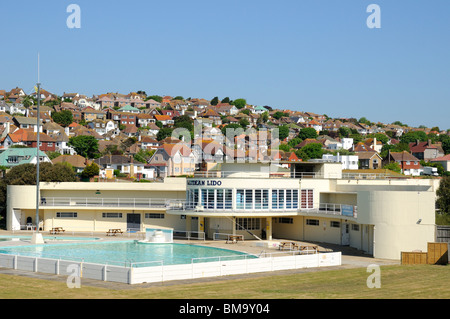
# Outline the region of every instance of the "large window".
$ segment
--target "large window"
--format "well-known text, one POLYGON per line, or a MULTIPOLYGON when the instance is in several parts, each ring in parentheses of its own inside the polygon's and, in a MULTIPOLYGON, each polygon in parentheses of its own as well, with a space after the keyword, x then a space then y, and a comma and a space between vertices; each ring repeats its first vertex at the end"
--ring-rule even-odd
POLYGON ((301 208, 303 209, 307 209, 314 208, 313 201, 313 189, 302 189, 301 192, 301 208))
POLYGON ((245 194, 244 190, 240 189, 236 190, 236 209, 244 209, 244 202, 245 194))
POLYGON ((213 210, 214 209, 232 209, 232 189, 191 189, 187 191, 187 197, 186 199, 188 208, 194 208, 198 205, 200 199, 200 205, 207 209, 213 210))
POLYGON ((294 189, 273 189, 272 192, 272 209, 297 209, 298 207, 298 190, 294 189))
POLYGON ((255 192, 254 199, 255 209, 264 209, 264 210, 268 209, 269 203, 269 191, 266 189, 260 190, 262 189, 257 189, 253 192, 255 192))
POLYGON ((236 230, 259 230, 260 228, 260 219, 258 218, 237 218, 236 221, 236 230))
POLYGON ((199 201, 199 189, 189 189, 191 190, 187 190, 187 199, 186 197, 187 204, 187 208, 194 208, 198 205, 199 201))
POLYGON ((77 218, 77 212, 57 212, 56 215, 57 218, 77 218))
POLYGON ((110 212, 103 212, 102 214, 102 218, 122 218, 122 213, 110 212))
POLYGON ((239 188, 236 192, 236 209, 254 210, 269 209, 269 190, 265 189, 248 189, 244 190, 239 188))

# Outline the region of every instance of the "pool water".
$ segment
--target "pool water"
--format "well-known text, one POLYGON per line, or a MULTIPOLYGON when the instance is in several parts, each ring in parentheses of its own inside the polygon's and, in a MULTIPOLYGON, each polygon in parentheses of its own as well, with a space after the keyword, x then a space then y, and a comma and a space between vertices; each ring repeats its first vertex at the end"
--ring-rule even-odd
POLYGON ((37 257, 50 258, 60 258, 64 260, 81 261, 93 263, 108 264, 126 266, 133 264, 133 267, 137 267, 160 266, 161 262, 165 265, 183 264, 190 263, 214 261, 223 260, 250 258, 258 258, 238 251, 195 245, 167 243, 161 244, 144 244, 133 241, 121 241, 119 242, 87 243, 78 243, 62 244, 4 247, 0 248, 0 253, 7 254, 13 254, 37 257))

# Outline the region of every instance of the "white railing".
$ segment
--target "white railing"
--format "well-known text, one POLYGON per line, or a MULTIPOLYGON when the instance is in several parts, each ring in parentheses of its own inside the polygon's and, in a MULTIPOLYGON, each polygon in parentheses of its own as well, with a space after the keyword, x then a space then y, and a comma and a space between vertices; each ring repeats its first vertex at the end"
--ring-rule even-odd
POLYGON ((324 175, 319 173, 313 172, 302 172, 280 171, 266 171, 263 170, 259 171, 249 171, 245 172, 239 171, 194 171, 194 178, 324 178, 324 175))
POLYGON ((42 197, 40 205, 43 206, 79 206, 86 207, 90 206, 107 207, 122 207, 145 208, 165 208, 167 201, 166 199, 140 198, 100 198, 78 197, 42 197))
POLYGON ((109 261, 102 264, 86 262, 83 258, 75 258, 71 260, 67 260, 62 257, 23 256, 15 254, 0 254, 0 267, 33 272, 39 272, 60 275, 74 276, 74 269, 78 269, 77 273, 80 278, 87 278, 96 280, 134 284, 200 278, 283 270, 314 267, 335 266, 341 265, 341 252, 320 253, 304 255, 297 251, 291 252, 269 253, 261 253, 259 257, 254 255, 242 255, 241 258, 223 256, 210 258, 207 262, 203 262, 199 259, 193 258, 187 264, 169 265, 164 265, 164 261, 135 262, 131 260, 119 261, 109 261))
POLYGON ((178 230, 174 230, 173 233, 173 238, 183 238, 189 240, 193 239, 206 241, 206 237, 205 232, 194 231, 178 230))
MULTIPOLYGON (((383 173, 358 173, 354 172, 356 173, 342 173, 342 179, 380 179, 393 178, 393 176, 383 173)), ((397 178, 401 178, 403 176, 397 176, 397 178)))

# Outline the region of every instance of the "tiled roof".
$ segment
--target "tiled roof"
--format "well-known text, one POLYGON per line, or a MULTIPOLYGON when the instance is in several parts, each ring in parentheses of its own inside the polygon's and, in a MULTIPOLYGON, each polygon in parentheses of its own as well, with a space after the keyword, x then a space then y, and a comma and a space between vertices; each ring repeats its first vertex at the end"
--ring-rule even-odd
POLYGON ((401 152, 391 152, 390 154, 392 158, 396 161, 402 161, 400 162, 407 161, 420 161, 416 157, 409 153, 405 151, 401 152))

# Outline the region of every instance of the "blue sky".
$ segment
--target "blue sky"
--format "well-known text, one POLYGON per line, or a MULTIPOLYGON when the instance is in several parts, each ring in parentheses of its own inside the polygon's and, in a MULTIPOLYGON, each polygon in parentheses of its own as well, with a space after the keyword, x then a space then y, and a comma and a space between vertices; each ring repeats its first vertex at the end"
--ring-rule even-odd
POLYGON ((108 92, 128 93, 132 91, 143 90, 150 94, 205 98, 246 98, 248 103, 325 114, 331 117, 364 117, 375 122, 391 123, 397 120, 412 126, 438 126, 442 129, 450 129, 450 40, 450 0, 400 0, 392 1, 370 0, 288 0, 272 1, 261 0, 219 1, 210 0, 174 1, 143 1, 65 0, 31 1, 4 1, 0 4, 2 36, 0 89, 10 90, 18 85, 29 93, 37 81, 37 54, 40 53, 40 81, 43 87, 53 93, 74 92, 90 95, 108 92), (381 29, 368 29, 366 7, 373 2, 381 7, 381 29), (69 29, 65 22, 70 15, 65 9, 71 2, 81 7, 81 29, 69 29))

